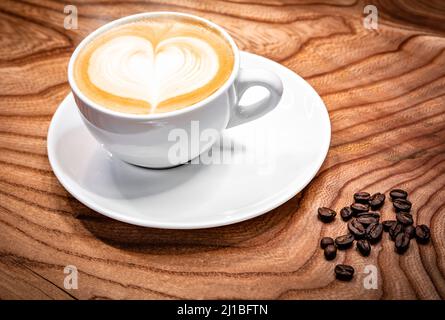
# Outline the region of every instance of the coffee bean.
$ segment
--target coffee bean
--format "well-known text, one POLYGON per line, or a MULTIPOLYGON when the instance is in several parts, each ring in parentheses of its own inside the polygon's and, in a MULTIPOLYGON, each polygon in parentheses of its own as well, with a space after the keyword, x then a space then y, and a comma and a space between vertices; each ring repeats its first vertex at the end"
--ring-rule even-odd
POLYGON ((403 232, 403 225, 397 222, 389 229, 389 233, 392 240, 395 240, 396 236, 401 233, 403 232))
POLYGON ((384 194, 378 193, 371 195, 369 202, 370 205, 373 210, 376 210, 382 207, 386 198, 384 194))
POLYGON ((399 199, 407 199, 408 193, 405 191, 401 189, 394 189, 390 191, 390 196, 392 200, 399 199))
POLYGON ((336 264, 334 271, 337 279, 340 280, 345 281, 349 281, 353 278, 354 272, 354 268, 351 266, 342 264, 338 264, 337 266, 336 264))
POLYGON ((379 219, 374 217, 362 216, 356 219, 357 221, 365 226, 367 226, 373 223, 378 223, 379 221, 379 219))
POLYGON ((393 205, 396 211, 396 212, 403 211, 408 212, 411 210, 412 204, 409 200, 403 199, 397 199, 393 201, 393 205))
POLYGON ((334 240, 330 237, 323 237, 320 242, 320 247, 323 249, 327 247, 329 245, 334 245, 334 240))
POLYGON ((348 230, 349 230, 351 234, 353 234, 355 239, 360 239, 364 237, 366 233, 366 229, 365 228, 362 224, 357 221, 357 219, 354 219, 348 223, 348 230))
POLYGON ((366 230, 366 236, 368 240, 372 243, 377 243, 381 239, 383 232, 383 225, 379 223, 373 223, 369 225, 366 230))
POLYGON ((328 260, 332 260, 336 257, 337 249, 334 244, 329 244, 324 250, 324 255, 327 261, 328 260))
POLYGON ((356 193, 355 193, 353 197, 354 197, 354 201, 357 203, 368 204, 371 195, 367 192, 358 192, 356 193))
POLYGON ((391 227, 397 223, 397 221, 393 220, 385 220, 387 221, 383 221, 382 223, 384 231, 389 231, 391 227))
POLYGON ((357 218, 360 217, 372 217, 378 219, 380 218, 380 213, 374 211, 370 211, 368 212, 362 212, 357 214, 356 216, 357 218))
POLYGON ((404 253, 409 247, 410 240, 409 235, 408 235, 403 232, 402 232, 398 234, 395 239, 395 246, 398 253, 404 253))
POLYGON ((335 243, 340 250, 346 249, 352 246, 352 244, 354 240, 354 236, 352 234, 348 234, 346 235, 340 236, 335 239, 335 243))
POLYGON ((356 213, 367 212, 369 211, 369 205, 365 204, 358 203, 354 203, 350 206, 355 215, 356 213))
POLYGON ((415 229, 415 236, 418 243, 422 243, 423 244, 427 243, 430 239, 431 235, 429 227, 425 225, 417 225, 415 229))
POLYGON ((318 216, 321 221, 326 223, 329 222, 333 221, 336 215, 336 212, 330 208, 322 207, 318 209, 318 216))
POLYGON ((398 212, 397 211, 396 217, 397 221, 402 224, 405 225, 412 225, 413 223, 413 219, 412 215, 406 212, 402 211, 398 212))
POLYGON ((370 254, 371 250, 371 246, 368 240, 364 239, 365 240, 358 240, 356 245, 358 250, 363 256, 367 256, 370 254))
POLYGON ((408 235, 410 239, 414 238, 415 234, 415 227, 413 225, 409 225, 405 227, 404 232, 404 233, 408 235))
POLYGON ((349 207, 345 207, 341 209, 340 214, 343 220, 346 221, 350 219, 353 215, 353 212, 351 208, 349 207))

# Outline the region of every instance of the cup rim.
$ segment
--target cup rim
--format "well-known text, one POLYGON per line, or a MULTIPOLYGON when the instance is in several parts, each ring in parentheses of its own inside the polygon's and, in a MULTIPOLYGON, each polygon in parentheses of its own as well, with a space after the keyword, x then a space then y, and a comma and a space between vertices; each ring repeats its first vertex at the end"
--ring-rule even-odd
POLYGON ((218 25, 204 18, 186 13, 170 11, 155 11, 151 12, 145 12, 123 17, 109 22, 93 31, 80 42, 75 49, 70 58, 68 66, 68 81, 72 91, 76 96, 90 107, 100 112, 117 118, 121 118, 137 120, 148 120, 168 118, 191 112, 204 106, 218 97, 233 83, 237 76, 239 68, 239 50, 233 39, 228 32, 218 25), (137 114, 127 113, 111 110, 100 104, 93 101, 80 91, 76 83, 74 77, 74 63, 80 51, 91 41, 101 34, 116 26, 147 17, 154 17, 164 15, 185 17, 197 20, 206 24, 218 31, 228 42, 233 50, 234 60, 233 68, 229 77, 223 85, 210 95, 202 100, 196 103, 178 110, 168 111, 163 113, 143 114, 137 114))

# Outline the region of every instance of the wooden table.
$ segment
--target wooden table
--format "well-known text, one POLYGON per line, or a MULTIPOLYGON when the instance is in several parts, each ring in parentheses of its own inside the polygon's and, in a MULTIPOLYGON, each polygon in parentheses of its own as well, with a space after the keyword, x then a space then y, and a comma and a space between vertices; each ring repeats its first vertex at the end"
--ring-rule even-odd
MULTIPOLYGON (((121 1, 115 5, 106 0, 72 1, 79 11, 78 30, 64 30, 64 2, 38 0, 14 1, 1 0, 0 8, 0 298, 87 299, 171 298, 362 299, 444 299, 445 295, 445 9, 444 1, 366 1, 378 7, 378 30, 369 30, 363 24, 365 3, 352 0, 333 1, 323 0, 266 0, 257 5, 252 0, 212 1, 121 1), (258 218, 231 226, 205 230, 177 231, 141 228, 111 220, 83 206, 64 190, 52 172, 46 155, 46 136, 51 117, 60 102, 70 92, 66 71, 69 58, 74 48, 89 32, 111 20, 140 11, 171 10, 201 15, 225 27, 235 39, 240 48, 277 61, 304 77, 320 94, 328 107, 332 124, 332 141, 328 156, 321 170, 309 186, 284 205, 258 218), (318 245, 320 237, 345 233, 345 224, 340 221, 325 226, 316 219, 316 209, 323 205, 338 209, 351 203, 352 195, 357 190, 388 192, 392 187, 401 187, 410 191, 416 222, 431 225, 433 240, 430 245, 420 246, 413 242, 404 256, 394 254, 393 243, 386 238, 364 259, 354 250, 339 253, 335 262, 326 262, 318 245), (333 266, 341 261, 355 266, 358 274, 350 284, 334 281, 333 266), (65 265, 75 265, 79 272, 77 291, 64 289, 65 265), (365 265, 378 266, 378 289, 366 289, 363 284, 365 265)), ((385 219, 393 216, 388 202, 382 212, 385 219)))

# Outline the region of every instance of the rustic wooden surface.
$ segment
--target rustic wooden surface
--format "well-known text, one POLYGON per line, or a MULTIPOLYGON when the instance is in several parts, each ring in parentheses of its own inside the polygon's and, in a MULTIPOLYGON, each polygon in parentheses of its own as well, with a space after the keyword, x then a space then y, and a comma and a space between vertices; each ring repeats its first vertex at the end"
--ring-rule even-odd
MULTIPOLYGON (((368 1, 379 8, 379 30, 366 30, 362 24, 364 3, 351 0, 334 1, 322 0, 267 0, 256 3, 252 0, 212 1, 167 0, 120 2, 101 0, 72 1, 79 10, 79 30, 64 30, 63 2, 37 0, 11 1, 1 0, 0 8, 0 298, 66 299, 151 298, 213 298, 328 299, 332 298, 383 299, 444 299, 445 295, 445 11, 444 1, 368 1), (290 68, 308 80, 320 94, 328 107, 332 123, 332 142, 328 157, 318 175, 304 191, 276 210, 250 221, 221 228, 191 231, 172 231, 140 228, 115 221, 100 215, 83 206, 65 191, 51 171, 46 154, 46 136, 51 117, 58 105, 69 92, 66 70, 70 55, 78 42, 92 30, 113 19, 139 12, 169 10, 193 13, 214 21, 227 29, 241 48, 268 57, 290 68), (323 225, 316 220, 316 207, 326 205, 339 209, 348 203, 355 190, 387 191, 396 186, 410 190, 417 222, 431 225, 433 240, 429 246, 412 245, 404 256, 393 253, 393 245, 386 237, 369 258, 360 257, 354 250, 339 253, 335 262, 326 262, 317 244, 324 235, 339 235, 345 231, 345 225, 338 221, 331 225, 323 225), (354 265, 359 273, 351 283, 341 283, 333 279, 333 266, 341 261, 354 265), (369 264, 379 266, 379 285, 377 291, 363 288, 364 266, 369 264), (66 290, 63 286, 65 265, 75 265, 79 271, 79 290, 66 290)), ((393 214, 388 203, 383 211, 385 218, 393 214)))

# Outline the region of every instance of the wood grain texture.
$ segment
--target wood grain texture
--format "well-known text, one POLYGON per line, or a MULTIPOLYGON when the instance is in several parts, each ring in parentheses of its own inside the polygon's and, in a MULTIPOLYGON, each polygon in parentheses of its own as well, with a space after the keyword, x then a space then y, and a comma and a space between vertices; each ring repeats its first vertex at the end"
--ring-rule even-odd
MULTIPOLYGON (((63 299, 175 298, 366 299, 445 299, 445 7, 443 1, 423 1, 287 0, 248 0, 214 1, 168 0, 119 2, 104 0, 72 1, 79 11, 79 30, 63 29, 64 2, 35 0, 17 1, 2 0, 0 4, 0 298, 63 299), (175 231, 140 228, 108 219, 83 206, 65 191, 52 173, 46 154, 46 136, 51 117, 68 90, 66 70, 70 54, 82 38, 99 26, 113 19, 139 12, 156 10, 170 10, 198 14, 227 28, 241 49, 262 55, 279 62, 307 79, 320 94, 328 107, 332 123, 332 143, 327 159, 313 182, 298 195, 272 212, 252 220, 222 228, 190 231, 175 231), (353 250, 339 253, 335 262, 326 262, 318 245, 320 237, 345 233, 346 225, 339 221, 327 226, 317 222, 316 207, 330 206, 338 210, 351 202, 352 194, 359 189, 372 192, 387 191, 396 186, 409 190, 414 204, 416 222, 431 225, 433 241, 427 246, 412 245, 404 256, 395 255, 392 243, 385 237, 368 258, 361 257, 353 250), (359 273, 351 283, 341 283, 333 279, 334 264, 343 262, 354 265, 359 273), (372 2, 379 10, 379 30, 367 30, 362 25, 363 7, 372 2), (379 270, 379 289, 367 290, 362 286, 364 265, 375 264, 379 270), (79 273, 79 289, 67 291, 63 286, 63 268, 69 264, 77 266, 79 273)), ((382 209, 384 218, 392 217, 389 203, 382 209)))

